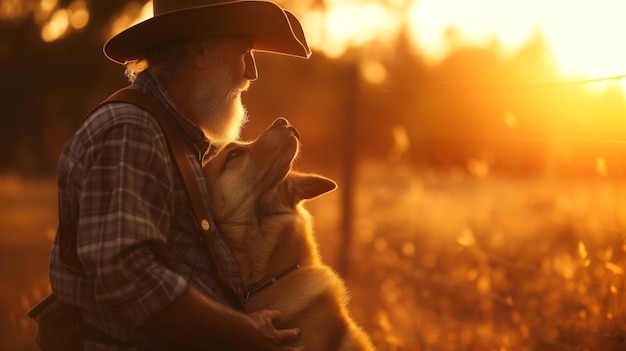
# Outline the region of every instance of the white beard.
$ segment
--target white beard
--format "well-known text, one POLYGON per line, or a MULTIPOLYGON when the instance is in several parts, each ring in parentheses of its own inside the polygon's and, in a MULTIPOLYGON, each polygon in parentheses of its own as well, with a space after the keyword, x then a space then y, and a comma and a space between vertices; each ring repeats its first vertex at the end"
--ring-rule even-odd
POLYGON ((198 118, 198 124, 209 136, 213 142, 221 143, 225 143, 239 139, 243 127, 249 118, 246 110, 241 101, 241 92, 246 91, 250 83, 248 82, 240 86, 231 79, 228 71, 224 69, 218 62, 212 66, 218 68, 207 71, 206 76, 206 84, 192 92, 193 112, 198 118))

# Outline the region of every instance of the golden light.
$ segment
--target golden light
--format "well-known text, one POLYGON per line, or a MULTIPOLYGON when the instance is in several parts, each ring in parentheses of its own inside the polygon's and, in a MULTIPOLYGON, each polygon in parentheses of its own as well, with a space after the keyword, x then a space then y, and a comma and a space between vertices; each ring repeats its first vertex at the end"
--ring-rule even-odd
POLYGON ((517 118, 512 112, 508 111, 504 114, 504 122, 505 124, 509 129, 513 129, 517 128, 518 124, 518 122, 517 118))
POLYGON ((579 241, 578 249, 581 259, 587 259, 588 255, 588 253, 586 247, 582 241, 579 241))
POLYGON ((457 243, 465 247, 471 247, 476 245, 476 240, 473 231, 469 228, 464 228, 457 239, 457 243))
POLYGON ((153 11, 152 1, 149 1, 144 4, 137 1, 132 1, 125 6, 114 18, 110 27, 110 31, 107 35, 107 39, 117 34, 131 26, 152 17, 153 11))
POLYGON ((397 124, 392 127, 391 131, 393 139, 393 146, 389 153, 388 157, 390 161, 397 161, 401 159, 402 155, 406 153, 409 150, 410 142, 409 134, 404 126, 397 124))
POLYGON ((2 0, 0 3, 0 20, 17 20, 27 16, 32 9, 32 4, 29 3, 22 0, 2 0))
POLYGON ((87 26, 90 17, 87 5, 84 0, 75 0, 66 8, 59 8, 58 0, 42 0, 37 8, 35 8, 33 14, 35 22, 41 26, 41 30, 40 34, 42 39, 46 42, 52 42, 65 37, 73 30, 80 30, 87 26))
POLYGON ((608 172, 608 170, 605 159, 602 157, 597 157, 596 160, 596 168, 599 174, 603 176, 606 176, 608 172))
POLYGON ((623 275, 624 273, 624 269, 618 265, 614 263, 610 262, 606 262, 605 265, 605 267, 606 269, 614 274, 619 275, 623 275))
POLYGON ((489 173, 490 169, 488 161, 472 158, 470 158, 467 162, 467 169, 469 173, 477 177, 482 178, 486 177, 489 173))
POLYGON ((623 72, 626 55, 626 50, 621 50, 619 43, 625 28, 623 18, 626 8, 626 3, 621 1, 573 1, 561 4, 557 7, 553 6, 542 21, 542 28, 549 44, 555 54, 561 68, 568 73, 581 73, 591 76, 599 76, 610 75, 623 72), (568 11, 563 11, 565 5, 568 11))
POLYGON ((59 39, 63 37, 68 34, 69 28, 69 12, 64 9, 60 9, 55 12, 47 23, 42 27, 41 32, 41 36, 43 40, 47 42, 51 42, 59 39))
POLYGON ((461 46, 494 46, 499 49, 501 53, 506 53, 521 47, 535 26, 533 16, 541 7, 546 6, 544 2, 537 0, 534 6, 527 1, 523 2, 488 0, 461 1, 455 0, 425 0, 415 2, 407 15, 407 20, 410 38, 425 58, 430 62, 435 63, 442 59, 453 50, 461 46))
POLYGON ((452 0, 422 0, 415 2, 408 14, 407 22, 410 28, 410 36, 420 53, 429 61, 435 64, 458 46, 474 46, 493 47, 503 55, 512 54, 530 38, 537 35, 541 35, 550 49, 563 75, 593 78, 625 73, 626 52, 620 45, 622 33, 626 31, 626 23, 622 18, 626 10, 626 2, 608 0, 600 1, 517 1, 483 0, 466 1, 452 0))
POLYGON ((40 10, 46 12, 50 12, 56 8, 58 3, 58 0, 41 0, 40 3, 40 10))
POLYGON ((372 84, 379 84, 384 82, 387 78, 387 70, 383 64, 375 60, 366 60, 361 63, 359 67, 362 77, 368 82, 372 84))
POLYGON ((401 247, 401 251, 406 257, 410 257, 414 256, 416 250, 415 246, 412 242, 406 241, 408 242, 404 242, 401 247))
POLYGON ((32 9, 34 22, 41 27, 47 22, 51 15, 56 9, 58 5, 58 0, 41 0, 38 7, 37 5, 32 9))
MULTIPOLYGON (((484 0, 326 0, 322 8, 310 2, 295 3, 295 11, 302 20, 310 43, 313 48, 332 58, 342 57, 350 48, 371 44, 377 50, 367 52, 364 56, 384 53, 399 36, 403 30, 407 30, 408 38, 425 61, 435 65, 458 47, 483 47, 495 50, 505 57, 515 54, 531 40, 542 38, 558 66, 559 74, 565 79, 590 79, 625 74, 626 50, 620 46, 622 33, 626 32, 626 22, 622 18, 626 11, 626 2, 609 0, 556 1, 484 0)), ((593 84, 603 88, 607 84, 593 84)))
POLYGON ((358 47, 367 43, 379 42, 395 38, 402 26, 398 13, 393 7, 394 2, 347 0, 331 0, 325 2, 325 9, 310 9, 299 14, 306 31, 310 45, 332 58, 338 58, 345 54, 350 47, 358 47))
POLYGON ((72 2, 68 9, 70 13, 70 23, 73 29, 78 30, 84 28, 88 24, 90 16, 89 15, 89 11, 86 4, 84 0, 77 0, 72 2))

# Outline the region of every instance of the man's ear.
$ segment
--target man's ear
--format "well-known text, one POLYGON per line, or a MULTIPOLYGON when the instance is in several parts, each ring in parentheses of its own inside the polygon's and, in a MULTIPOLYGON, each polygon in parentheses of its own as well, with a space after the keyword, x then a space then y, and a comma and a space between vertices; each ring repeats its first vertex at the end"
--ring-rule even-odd
POLYGON ((193 63, 198 69, 205 69, 208 65, 207 61, 208 49, 206 42, 200 39, 194 39, 187 45, 187 52, 193 63))
POLYGON ((293 171, 288 174, 288 181, 290 184, 290 190, 294 203, 298 203, 301 201, 311 199, 331 191, 337 188, 337 184, 331 179, 315 174, 301 173, 293 171))

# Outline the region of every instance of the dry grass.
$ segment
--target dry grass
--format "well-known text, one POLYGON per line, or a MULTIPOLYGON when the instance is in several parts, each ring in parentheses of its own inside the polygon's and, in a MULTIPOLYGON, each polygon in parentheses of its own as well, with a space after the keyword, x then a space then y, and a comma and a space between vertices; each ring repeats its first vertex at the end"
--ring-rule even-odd
POLYGON ((624 222, 623 185, 601 178, 583 181, 548 179, 517 179, 494 176, 479 177, 458 171, 447 173, 415 173, 403 166, 385 167, 366 165, 362 169, 358 195, 356 242, 351 251, 353 268, 349 281, 354 298, 353 309, 370 330, 380 350, 616 350, 626 348, 624 329, 624 268, 626 264, 623 235, 624 222))
POLYGON ((26 311, 42 298, 50 291, 48 282, 47 267, 52 240, 57 221, 57 205, 55 182, 47 180, 26 180, 10 175, 0 176, 0 280, 2 284, 0 288, 0 350, 14 351, 21 350, 38 350, 32 341, 36 330, 34 323, 26 315, 26 311))
MULTIPOLYGON (((417 172, 401 165, 380 165, 366 164, 361 167, 357 187, 354 245, 350 251, 351 265, 347 281, 353 295, 352 308, 355 318, 368 329, 380 350, 617 350, 626 348, 624 301, 626 260, 624 237, 626 213, 624 184, 600 177, 583 181, 545 178, 535 179, 472 175, 462 170, 447 172, 417 172)), ((0 279, 0 350, 37 350, 32 341, 35 326, 25 315, 26 309, 47 292, 47 264, 51 232, 56 224, 56 196, 53 181, 24 181, 14 177, 1 177, 0 182, 0 279)), ((309 202, 308 207, 315 216, 322 253, 328 262, 334 263, 338 252, 339 197, 337 193, 309 202)))

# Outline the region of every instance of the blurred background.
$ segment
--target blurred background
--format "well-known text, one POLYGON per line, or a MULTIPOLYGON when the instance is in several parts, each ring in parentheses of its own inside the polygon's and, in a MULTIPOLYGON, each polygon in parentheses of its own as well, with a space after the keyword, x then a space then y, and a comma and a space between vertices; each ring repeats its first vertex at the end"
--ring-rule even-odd
MULTIPOLYGON (((351 292, 353 317, 370 332, 378 350, 626 350, 625 251, 626 199, 624 159, 626 155, 626 52, 621 41, 626 29, 626 3, 610 0, 553 1, 527 0, 277 0, 300 18, 314 53, 310 61, 257 53, 259 78, 243 98, 251 117, 242 137, 250 140, 277 117, 286 117, 302 134, 303 150, 295 169, 323 174, 339 182, 339 190, 307 204, 316 221, 316 232, 323 258, 343 275, 351 292)), ((63 146, 89 111, 108 95, 127 84, 122 67, 105 59, 101 47, 110 36, 152 15, 152 1, 38 0, 0 0, 0 265, 0 350, 34 350, 35 326, 25 312, 48 292, 47 263, 57 221, 55 177, 56 162, 63 146)))

